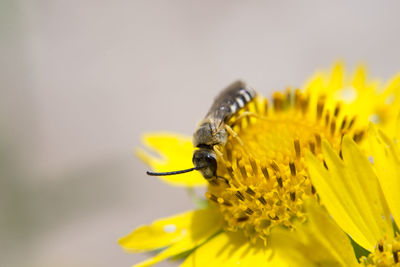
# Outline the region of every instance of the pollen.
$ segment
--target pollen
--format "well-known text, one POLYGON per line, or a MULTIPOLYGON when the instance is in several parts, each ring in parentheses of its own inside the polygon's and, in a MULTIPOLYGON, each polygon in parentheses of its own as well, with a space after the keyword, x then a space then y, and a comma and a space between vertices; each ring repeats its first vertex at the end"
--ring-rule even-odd
POLYGON ((384 239, 380 240, 376 246, 374 252, 370 253, 367 257, 363 256, 360 260, 363 266, 371 267, 375 266, 384 267, 396 266, 400 266, 400 236, 398 235, 391 241, 384 239))
POLYGON ((261 239, 266 244, 272 227, 279 225, 292 229, 294 220, 304 221, 303 203, 306 198, 316 197, 316 192, 310 181, 305 162, 305 156, 308 150, 324 162, 320 144, 324 138, 340 153, 341 140, 344 134, 350 134, 356 142, 362 142, 365 130, 357 126, 357 118, 341 112, 342 103, 327 106, 325 102, 326 96, 319 96, 315 101, 311 101, 310 97, 298 90, 294 91, 287 90, 285 94, 274 93, 272 106, 266 98, 258 96, 227 122, 228 132, 236 134, 229 134, 227 143, 223 146, 214 146, 218 156, 218 164, 217 177, 210 182, 206 196, 210 201, 220 209, 225 221, 225 229, 229 231, 243 231, 253 243, 261 239))

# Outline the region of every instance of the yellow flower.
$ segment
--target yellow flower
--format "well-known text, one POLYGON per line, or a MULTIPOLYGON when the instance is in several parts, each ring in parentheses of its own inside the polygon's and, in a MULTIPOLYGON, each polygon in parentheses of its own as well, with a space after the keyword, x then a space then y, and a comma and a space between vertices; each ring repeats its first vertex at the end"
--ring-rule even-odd
MULTIPOLYGON (((304 200, 316 199, 316 191, 309 179, 307 163, 305 157, 308 150, 321 162, 326 162, 322 144, 329 143, 335 152, 341 154, 342 137, 346 134, 363 146, 368 123, 372 121, 393 132, 395 128, 392 123, 392 118, 396 116, 396 109, 400 101, 399 97, 400 79, 395 77, 383 91, 377 82, 369 82, 366 78, 365 69, 361 66, 350 80, 345 76, 342 64, 337 64, 330 75, 318 73, 308 82, 303 91, 287 89, 285 93, 274 93, 271 105, 266 98, 259 96, 227 122, 236 134, 229 135, 226 146, 214 146, 218 156, 217 178, 207 181, 196 172, 160 178, 165 182, 180 186, 207 186, 206 198, 210 201, 207 208, 156 221, 152 225, 142 226, 120 240, 120 245, 127 250, 137 252, 163 249, 158 255, 136 266, 147 266, 168 258, 174 259, 186 258, 182 266, 230 266, 236 263, 245 266, 282 265, 285 259, 272 250, 269 243, 270 231, 276 226, 282 226, 292 230, 296 227, 294 221, 305 221, 306 217, 303 207, 304 200)), ((162 157, 153 157, 144 150, 139 150, 139 156, 158 172, 185 169, 192 165, 193 148, 189 137, 173 134, 145 135, 145 144, 159 153, 162 157)))
POLYGON ((392 221, 400 223, 400 149, 399 144, 394 142, 381 131, 377 130, 371 125, 368 132, 368 142, 370 146, 371 155, 368 159, 352 140, 346 136, 343 138, 342 160, 327 142, 323 142, 323 153, 326 163, 326 168, 313 156, 308 154, 307 161, 311 179, 313 184, 316 188, 321 199, 330 214, 341 228, 356 242, 367 250, 371 252, 368 256, 360 259, 365 266, 400 266, 400 238, 399 233, 394 233, 392 221))

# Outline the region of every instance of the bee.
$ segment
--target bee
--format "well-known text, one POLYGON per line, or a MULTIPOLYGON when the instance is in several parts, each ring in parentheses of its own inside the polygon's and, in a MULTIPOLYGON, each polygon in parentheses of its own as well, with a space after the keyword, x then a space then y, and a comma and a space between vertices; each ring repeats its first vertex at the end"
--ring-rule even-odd
POLYGON ((220 145, 225 145, 228 137, 229 127, 226 122, 241 109, 243 108, 256 97, 256 93, 254 89, 248 86, 240 80, 233 83, 222 91, 215 99, 212 105, 204 119, 200 123, 193 135, 193 144, 197 149, 194 151, 192 160, 194 167, 192 168, 177 171, 167 172, 147 172, 148 175, 155 176, 159 176, 174 175, 193 171, 194 170, 200 171, 204 178, 209 179, 217 176, 217 155, 213 146, 220 145))

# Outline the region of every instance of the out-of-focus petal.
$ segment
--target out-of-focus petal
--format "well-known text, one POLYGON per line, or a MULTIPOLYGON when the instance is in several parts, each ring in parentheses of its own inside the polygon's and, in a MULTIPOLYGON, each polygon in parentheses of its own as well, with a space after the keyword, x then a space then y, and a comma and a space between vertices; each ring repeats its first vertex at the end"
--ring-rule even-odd
POLYGON ((192 267, 205 266, 209 267, 238 266, 287 266, 286 262, 273 253, 271 249, 266 248, 263 244, 251 244, 247 238, 242 234, 238 232, 224 232, 219 234, 197 249, 185 260, 181 267, 192 267))
POLYGON ((120 239, 119 243, 126 251, 137 252, 149 251, 158 249, 167 248, 154 257, 138 265, 139 266, 148 266, 170 257, 192 249, 198 246, 204 242, 209 238, 221 230, 222 224, 222 219, 214 209, 207 209, 192 211, 184 213, 171 217, 158 220, 150 225, 145 225, 138 228, 127 236, 120 239))
MULTIPOLYGON (((167 172, 187 169, 193 167, 192 158, 194 149, 192 144, 191 137, 173 133, 156 133, 150 134, 151 133, 143 135, 143 142, 151 152, 157 153, 156 155, 152 155, 144 149, 138 149, 136 153, 140 159, 141 159, 153 168, 156 172, 167 172)), ((170 184, 177 186, 206 186, 207 182, 201 174, 197 171, 193 171, 191 172, 177 175, 163 176, 159 176, 160 179, 170 184)))

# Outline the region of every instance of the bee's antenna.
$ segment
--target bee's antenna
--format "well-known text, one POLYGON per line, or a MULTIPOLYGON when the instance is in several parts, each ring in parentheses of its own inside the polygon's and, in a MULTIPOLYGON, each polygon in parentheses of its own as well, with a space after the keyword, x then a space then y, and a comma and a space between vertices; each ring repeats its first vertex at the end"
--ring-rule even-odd
POLYGON ((175 175, 190 172, 194 170, 198 170, 205 167, 195 167, 191 168, 177 171, 167 172, 154 172, 146 171, 147 175, 154 176, 160 176, 175 175))

